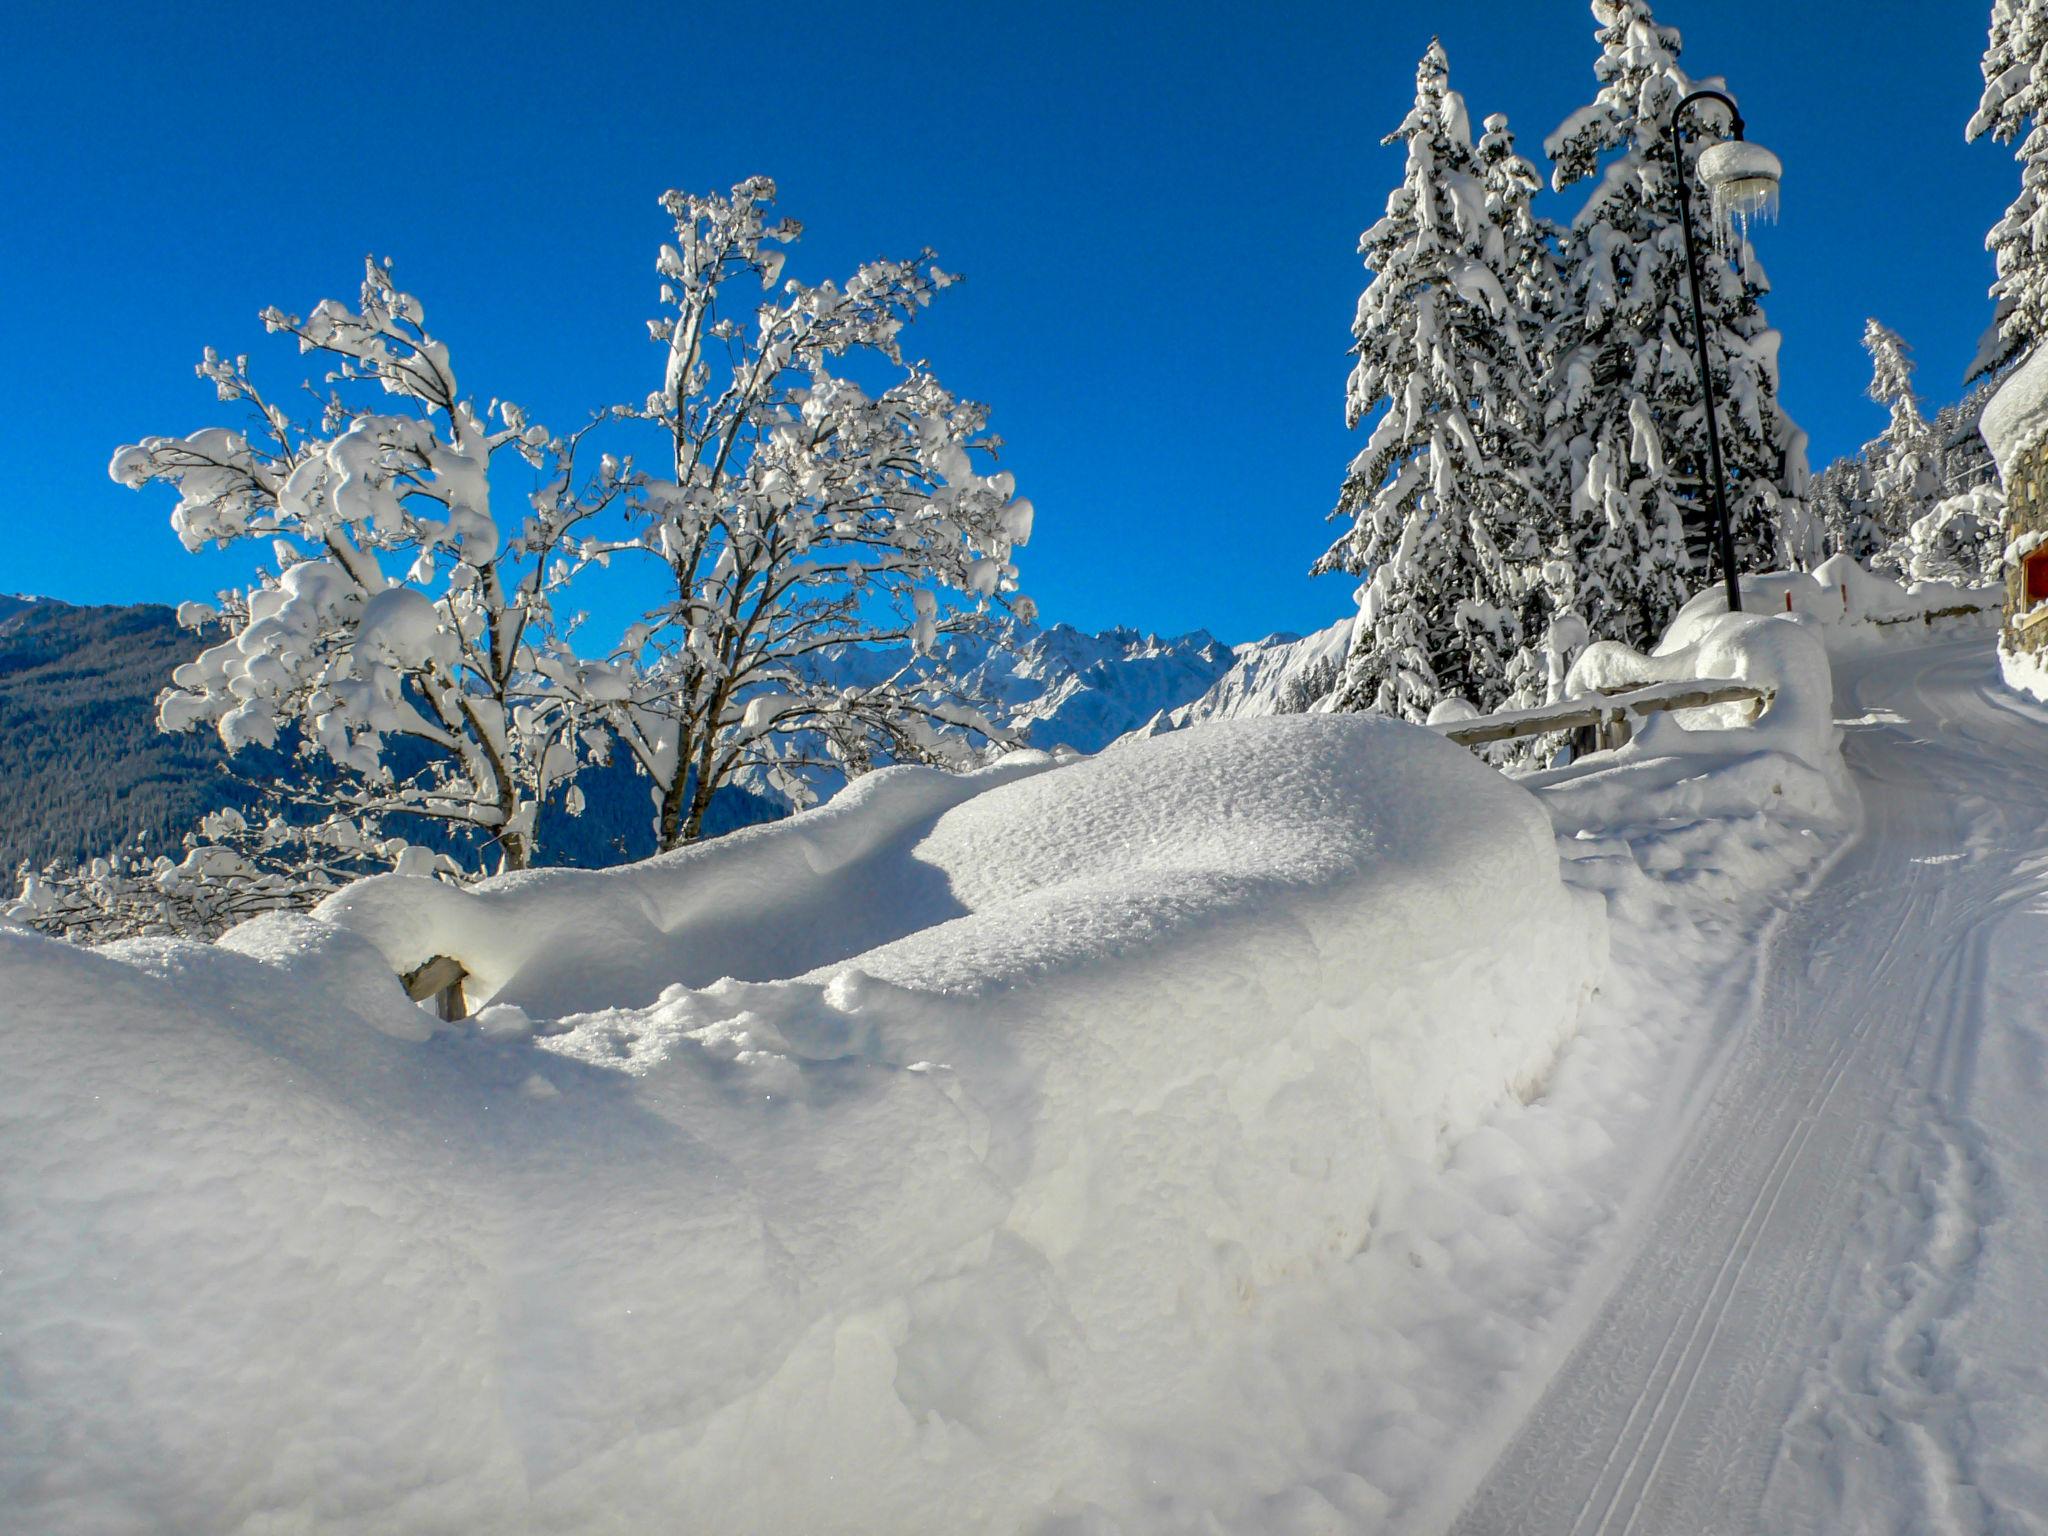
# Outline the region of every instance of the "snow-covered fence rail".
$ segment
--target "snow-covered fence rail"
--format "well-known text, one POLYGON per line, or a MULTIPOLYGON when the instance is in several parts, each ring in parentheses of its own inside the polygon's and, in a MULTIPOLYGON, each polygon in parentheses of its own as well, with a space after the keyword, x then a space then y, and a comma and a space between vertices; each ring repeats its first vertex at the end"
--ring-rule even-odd
POLYGON ((1771 701, 1772 689, 1725 679, 1685 679, 1633 687, 1604 689, 1589 695, 1539 707, 1441 723, 1433 727, 1449 739, 1467 747, 1567 731, 1583 733, 1589 750, 1611 750, 1625 744, 1635 733, 1637 720, 1650 713, 1746 702, 1752 704, 1751 719, 1759 717, 1771 701))

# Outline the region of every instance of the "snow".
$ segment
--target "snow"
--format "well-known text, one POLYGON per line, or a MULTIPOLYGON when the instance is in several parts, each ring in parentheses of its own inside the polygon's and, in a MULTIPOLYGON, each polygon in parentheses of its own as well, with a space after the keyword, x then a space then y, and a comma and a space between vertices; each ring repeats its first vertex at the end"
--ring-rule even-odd
POLYGON ((2009 475, 2022 455, 2048 431, 2048 349, 2037 349, 2006 379, 1984 410, 1978 428, 1998 465, 2001 475, 2009 475))
MULTIPOLYGON (((186 1528, 224 1529, 279 1510, 333 1529, 961 1529, 1102 1516, 1178 1530, 1186 1498, 1297 1484, 1323 1457, 1312 1423, 1268 1411, 1275 1382, 1257 1331, 1333 1303, 1399 1170, 1436 1165, 1496 1108, 1535 1091, 1576 1029, 1607 942, 1599 898, 1569 889, 1539 801, 1428 731, 1372 717, 1317 715, 1211 724, 1058 766, 1040 757, 963 780, 906 768, 875 775, 823 810, 621 872, 507 876, 466 893, 388 877, 341 896, 318 918, 252 922, 219 946, 140 942, 89 954, 16 932, 0 936, 10 1012, 0 1051, 1 1168, 20 1256, 0 1274, 0 1331, 12 1380, 0 1490, 42 1530, 102 1529, 145 1509, 186 1528), (391 972, 430 947, 470 961, 489 1004, 473 1024, 430 1033, 391 972)), ((1377 1335, 1315 1353, 1368 1376, 1377 1335)), ((1460 1163, 1498 1181, 1513 1155, 1471 1148, 1460 1163)))
MULTIPOLYGON (((1897 1109, 1873 1063, 1948 1059, 1899 1033, 1985 992, 1974 971, 1925 969, 1886 959, 1909 935, 1915 966, 1971 912, 2025 914, 2011 898, 2038 843, 1994 827, 2041 720, 1989 725, 1946 679, 1990 692, 1989 636, 1971 629, 1930 649, 1870 616, 1938 599, 1847 571, 1766 579, 1755 593, 1791 593, 1795 612, 1719 614, 1705 599, 1650 653, 1595 646, 1568 680, 1572 690, 1662 678, 1738 677, 1770 691, 1753 724, 1740 709, 1655 716, 1626 748, 1511 780, 1435 734, 1399 721, 1321 712, 1209 720, 1090 757, 1023 752, 970 776, 890 769, 817 810, 622 870, 505 875, 464 890, 401 876, 366 881, 309 918, 265 918, 219 943, 132 942, 92 953, 0 928, 0 1502, 33 1530, 1492 1531, 1580 1510, 1676 1510, 1657 1529, 1893 1529, 1920 1489, 1962 1488, 1983 1467, 2025 1499, 2026 1383, 2014 1359, 2030 1253, 1996 1237, 2004 1153, 1897 1109), (393 975, 436 952, 472 970, 473 1019, 441 1026, 400 992, 393 975), (1900 1482, 1890 1447, 1937 1450, 1959 1440, 1941 1372, 1984 1384, 1976 1442, 1900 1482), (1882 1304, 1891 1291, 1858 1277, 1919 1264, 1903 1292, 1933 1351, 1893 1348, 1882 1304), (1799 1252, 1822 1257, 1744 1269, 1755 1223, 1798 1223, 1799 1252), (1970 1313, 1969 1254, 1987 1242, 2006 1301, 1970 1313), (1860 1198, 1863 1125, 1880 1124, 1884 1156, 1860 1198), (1941 1319, 1957 1312, 1984 1341, 1972 1367, 1941 1319), (1899 1048, 1847 1055, 1867 1019, 1899 1048), (1729 1443, 1727 1456, 1665 1458, 1659 1447, 1729 1443), (1723 1509, 1712 1477, 1725 1461, 1742 1500, 1723 1509)), ((1999 1048, 2020 1085, 1984 1102, 2021 1136, 2030 1077, 2024 1039, 1999 1048)), ((2004 941, 2000 998, 2027 994, 2004 941)))
POLYGON ((1779 190, 1783 171, 1778 157, 1763 146, 1737 139, 1712 144, 1700 152, 1697 163, 1698 173, 1710 192, 1712 220, 1721 250, 1748 252, 1748 223, 1753 219, 1776 222, 1779 190))
POLYGON ((1354 614, 1306 636, 1279 634, 1238 647, 1230 665, 1200 696, 1154 716, 1141 727, 1145 734, 1156 734, 1208 720, 1306 712, 1321 705, 1340 681, 1357 622, 1354 614))
MULTIPOLYGON (((1233 669, 1247 646, 1233 650, 1203 630, 1168 637, 1121 627, 1090 634, 1061 623, 1043 628, 1007 623, 992 634, 940 637, 937 648, 946 668, 989 715, 1034 749, 1094 752, 1160 714, 1195 701, 1233 669)), ((838 687, 868 687, 898 670, 908 658, 900 648, 868 647, 836 654, 815 668, 821 679, 838 687)), ((842 780, 837 775, 817 776, 819 789, 835 788, 842 780)))
MULTIPOLYGON (((1869 570, 1845 555, 1836 555, 1807 572, 1743 574, 1741 583, 1745 613, 1767 615, 1796 614, 1814 622, 1830 655, 1847 655, 1886 645, 1923 643, 1930 633, 1984 628, 2003 609, 2003 588, 1938 581, 1899 582, 1869 570)), ((1683 606, 1659 645, 1659 651, 1691 644, 1714 619, 1727 613, 1725 590, 1718 585, 1705 588, 1683 606)))
POLYGON ((2048 703, 2048 652, 2015 650, 2007 646, 2002 637, 1998 651, 1998 661, 2001 675, 2007 686, 2020 693, 2048 703))

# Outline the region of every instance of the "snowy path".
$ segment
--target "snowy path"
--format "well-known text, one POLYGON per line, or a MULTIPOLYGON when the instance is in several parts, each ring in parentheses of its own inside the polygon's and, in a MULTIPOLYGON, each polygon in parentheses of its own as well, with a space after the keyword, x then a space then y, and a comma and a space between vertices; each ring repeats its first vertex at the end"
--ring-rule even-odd
POLYGON ((2048 1232, 2041 1210, 2048 1164, 2048 1034, 2039 986, 2048 915, 2048 719, 1998 694, 1986 637, 1840 665, 1838 703, 1866 813, 1864 832, 1772 937, 1757 969, 1753 1008, 1699 1091, 1708 1096, 1660 1187, 1649 1195, 1617 1285, 1453 1527, 1462 1536, 1743 1532, 2048 1532, 2048 1232))

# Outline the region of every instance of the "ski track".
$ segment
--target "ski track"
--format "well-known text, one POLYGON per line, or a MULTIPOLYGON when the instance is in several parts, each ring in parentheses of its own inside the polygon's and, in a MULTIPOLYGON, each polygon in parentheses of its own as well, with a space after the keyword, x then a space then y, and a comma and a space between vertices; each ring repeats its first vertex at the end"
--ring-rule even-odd
POLYGON ((1618 1270, 1618 1283, 1451 1528, 1461 1536, 1701 1536, 1721 1532, 2048 1532, 2038 1478, 1998 1475, 2020 1502, 1986 1498, 1968 1380, 1977 1357, 1959 1348, 1986 1243, 2007 1226, 2011 1208, 1984 1130, 1969 1113, 1981 1044, 2009 1013, 1991 1009, 1993 937, 2008 919, 2048 911, 2048 716, 2000 699, 1990 647, 1982 637, 1839 664, 1838 708, 1865 809, 1865 826, 1828 875, 1770 935, 1757 959, 1752 1008, 1618 1270))

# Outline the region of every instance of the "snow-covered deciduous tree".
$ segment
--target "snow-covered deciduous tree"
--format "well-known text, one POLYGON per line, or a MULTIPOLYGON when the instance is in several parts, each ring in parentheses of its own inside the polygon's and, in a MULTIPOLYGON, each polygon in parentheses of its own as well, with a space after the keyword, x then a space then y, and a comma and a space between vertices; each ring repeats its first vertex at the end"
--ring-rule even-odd
MULTIPOLYGON (((631 630, 609 668, 603 719, 653 781, 660 847, 696 838, 713 793, 734 779, 756 781, 802 803, 809 795, 803 769, 822 762, 858 772, 878 757, 957 761, 996 728, 959 698, 933 660, 939 637, 977 627, 1000 605, 1030 617, 1009 556, 1030 537, 1032 509, 1005 472, 984 472, 975 460, 998 449, 983 406, 954 397, 922 362, 905 361, 900 332, 952 280, 930 255, 865 263, 842 283, 783 280, 785 249, 801 233, 794 221, 769 222, 775 186, 757 177, 722 195, 666 194, 674 235, 657 260, 667 312, 650 326, 667 359, 664 381, 635 414, 666 436, 667 473, 631 476, 629 538, 585 544, 584 559, 656 561, 666 593, 631 630), (910 663, 856 686, 833 663, 851 651, 908 643, 910 663)), ((583 692, 600 668, 582 668, 583 692)))
POLYGON ((1986 49, 1981 64, 1984 85, 1979 105, 1965 128, 1970 141, 1987 135, 2000 143, 2018 143, 2014 154, 2021 168, 2021 188, 1985 241, 1996 260, 1996 278, 1990 292, 1997 303, 1996 340, 1988 339, 1973 372, 1989 372, 2048 337, 2048 155, 2048 121, 2044 121, 2043 105, 2048 102, 2048 0, 1994 0, 1986 49))
POLYGON ((376 828, 395 818, 469 833, 495 847, 501 868, 521 868, 532 858, 537 812, 552 790, 572 791, 587 697, 564 684, 550 601, 563 578, 565 542, 626 489, 613 459, 578 485, 576 453, 588 430, 558 438, 503 400, 481 405, 459 388, 447 347, 425 330, 421 305, 372 260, 355 306, 325 300, 304 318, 273 308, 262 319, 324 364, 312 420, 297 420, 254 382, 246 358, 207 353, 198 370, 247 421, 120 448, 109 469, 130 487, 165 481, 181 493, 171 523, 188 549, 251 540, 270 542, 276 562, 250 590, 227 594, 221 612, 190 604, 180 617, 195 627, 225 621, 230 637, 177 670, 158 707, 166 730, 213 726, 229 749, 284 745, 312 765, 307 800, 376 828), (523 459, 537 486, 509 517, 493 509, 492 466, 504 455, 523 459))
POLYGON ((299 421, 254 383, 246 359, 207 354, 199 370, 246 421, 121 448, 110 469, 123 484, 171 483, 181 494, 171 522, 187 546, 268 540, 276 561, 253 589, 180 615, 195 626, 225 622, 229 637, 177 671, 159 706, 167 730, 212 725, 230 748, 283 746, 307 771, 279 788, 299 825, 338 810, 374 842, 421 820, 443 828, 435 844, 495 849, 498 868, 531 863, 544 807, 579 812, 578 768, 622 745, 653 780, 660 847, 697 837, 717 788, 747 774, 802 802, 814 763, 857 773, 878 760, 961 760, 1001 734, 965 700, 936 657, 938 637, 974 627, 1003 605, 1029 618, 1009 555, 1029 538, 1032 510, 1006 474, 976 466, 999 447, 983 406, 956 398, 899 349, 901 328, 952 280, 930 257, 866 263, 841 284, 782 281, 782 258, 798 226, 766 221, 774 186, 756 178, 721 196, 665 195, 676 236, 658 257, 668 315, 652 323, 666 375, 641 405, 605 407, 566 437, 531 422, 517 405, 464 393, 418 302, 372 261, 356 306, 326 300, 304 318, 271 309, 262 318, 326 364, 312 421, 299 421), (555 612, 578 577, 626 556, 649 562, 657 599, 605 659, 576 655, 555 612), (532 488, 510 513, 494 504, 494 469, 511 460, 532 488), (662 474, 636 468, 625 439, 658 431, 662 474), (848 652, 907 645, 909 658, 881 670, 848 664, 848 652))
POLYGON ((1353 327, 1355 364, 1347 390, 1347 421, 1353 428, 1378 411, 1367 442, 1350 466, 1333 516, 1350 524, 1316 568, 1365 576, 1360 617, 1336 705, 1423 720, 1446 695, 1490 709, 1504 703, 1533 671, 1521 659, 1541 618, 1545 492, 1535 390, 1549 275, 1544 231, 1528 210, 1536 173, 1515 151, 1504 118, 1489 119, 1481 147, 1473 144, 1464 101, 1449 85, 1446 53, 1434 41, 1418 66, 1414 108, 1386 142, 1406 144, 1406 168, 1382 219, 1361 237, 1360 252, 1374 276, 1361 296, 1353 327))
MULTIPOLYGON (((1652 642, 1707 572, 1707 438, 1669 144, 1670 113, 1694 84, 1679 67, 1680 34, 1656 23, 1647 0, 1592 0, 1600 49, 1595 100, 1569 117, 1546 143, 1558 190, 1591 180, 1591 191, 1563 240, 1563 305, 1548 402, 1551 451, 1566 468, 1581 611, 1596 635, 1642 646, 1652 642)), ((1778 334, 1766 322, 1760 301, 1769 284, 1752 257, 1736 265, 1711 248, 1702 251, 1703 305, 1739 563, 1753 569, 1778 565, 1794 542, 1804 545, 1805 439, 1778 400, 1778 334)), ((1708 206, 1693 164, 1701 147, 1720 138, 1726 113, 1704 101, 1680 125, 1682 158, 1697 208, 1708 206)))

